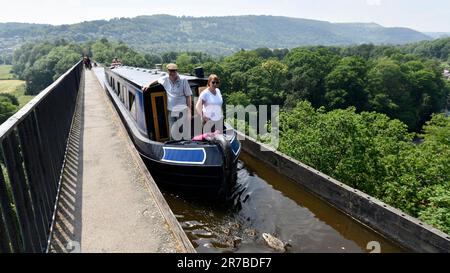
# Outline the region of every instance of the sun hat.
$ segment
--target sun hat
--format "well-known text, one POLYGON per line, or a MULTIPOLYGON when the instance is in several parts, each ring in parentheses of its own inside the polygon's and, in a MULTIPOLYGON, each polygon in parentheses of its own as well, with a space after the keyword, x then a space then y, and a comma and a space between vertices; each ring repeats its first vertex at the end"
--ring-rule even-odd
POLYGON ((167 69, 168 70, 178 70, 178 66, 177 65, 173 63, 169 63, 169 65, 168 63, 166 67, 167 69))

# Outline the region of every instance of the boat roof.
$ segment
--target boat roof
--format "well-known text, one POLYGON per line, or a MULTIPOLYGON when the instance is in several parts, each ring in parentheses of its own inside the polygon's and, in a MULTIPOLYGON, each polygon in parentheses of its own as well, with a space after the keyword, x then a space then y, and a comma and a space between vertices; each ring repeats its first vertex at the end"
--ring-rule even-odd
MULTIPOLYGON (((149 69, 133 67, 125 66, 119 66, 110 70, 117 74, 135 83, 140 86, 144 86, 154 81, 159 79, 160 77, 167 76, 168 73, 160 70, 154 69, 149 69)), ((180 78, 185 78, 189 80, 199 79, 194 76, 189 76, 180 74, 180 78)))

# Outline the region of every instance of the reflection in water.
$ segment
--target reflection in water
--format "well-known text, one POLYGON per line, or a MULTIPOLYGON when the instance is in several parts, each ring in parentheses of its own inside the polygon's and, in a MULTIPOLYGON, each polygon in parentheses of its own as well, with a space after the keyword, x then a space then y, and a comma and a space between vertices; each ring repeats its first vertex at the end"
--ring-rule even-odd
POLYGON ((277 252, 268 246, 262 237, 262 233, 269 233, 286 243, 286 252, 368 252, 367 245, 371 240, 380 242, 382 252, 402 252, 403 250, 374 232, 304 190, 298 185, 277 173, 243 152, 238 167, 238 179, 231 204, 219 204, 215 202, 203 200, 201 196, 194 197, 178 196, 168 192, 163 192, 169 205, 191 241, 198 252, 277 252))

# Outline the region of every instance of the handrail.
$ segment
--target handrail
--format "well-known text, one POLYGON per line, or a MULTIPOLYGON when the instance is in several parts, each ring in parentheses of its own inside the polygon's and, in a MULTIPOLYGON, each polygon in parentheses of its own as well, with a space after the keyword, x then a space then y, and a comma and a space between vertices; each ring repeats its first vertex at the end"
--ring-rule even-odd
POLYGON ((80 61, 65 73, 0 126, 0 252, 45 252, 48 245, 48 239, 53 221, 54 213, 58 195, 61 174, 78 93, 83 74, 83 63, 80 61))

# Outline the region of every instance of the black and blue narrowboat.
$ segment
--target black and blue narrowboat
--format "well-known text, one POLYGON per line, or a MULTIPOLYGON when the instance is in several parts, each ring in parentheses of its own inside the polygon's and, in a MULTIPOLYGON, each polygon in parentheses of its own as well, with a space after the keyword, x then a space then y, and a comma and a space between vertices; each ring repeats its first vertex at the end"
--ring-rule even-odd
MULTIPOLYGON (((151 87, 144 92, 142 87, 166 75, 166 72, 156 69, 146 69, 123 66, 105 68, 105 88, 121 117, 134 144, 159 186, 178 192, 195 193, 207 193, 211 196, 227 196, 236 182, 236 173, 237 163, 241 148, 241 144, 238 139, 236 133, 230 125, 225 122, 223 133, 201 141, 186 140, 170 141, 167 114, 167 99, 166 92, 163 86, 159 84, 151 87)), ((188 80, 194 97, 198 96, 206 88, 207 80, 200 71, 196 76, 188 75, 179 75, 188 80)), ((193 115, 192 122, 198 117, 193 115)))

